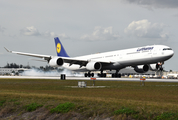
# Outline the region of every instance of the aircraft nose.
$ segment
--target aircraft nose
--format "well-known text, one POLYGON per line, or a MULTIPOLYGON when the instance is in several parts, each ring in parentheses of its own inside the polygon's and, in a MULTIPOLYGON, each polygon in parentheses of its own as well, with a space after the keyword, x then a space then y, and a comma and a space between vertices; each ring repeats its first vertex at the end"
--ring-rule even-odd
POLYGON ((174 51, 172 49, 170 52, 170 53, 171 58, 174 54, 174 51))

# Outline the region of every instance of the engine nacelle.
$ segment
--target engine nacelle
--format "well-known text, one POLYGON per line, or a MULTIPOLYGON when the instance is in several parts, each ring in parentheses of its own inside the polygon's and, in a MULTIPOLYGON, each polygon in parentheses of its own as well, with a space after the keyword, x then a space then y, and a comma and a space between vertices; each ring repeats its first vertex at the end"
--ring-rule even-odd
POLYGON ((159 68, 159 64, 158 63, 156 64, 150 64, 150 70, 155 71, 157 71, 159 68))
POLYGON ((147 65, 139 65, 135 67, 134 66, 134 70, 139 73, 144 73, 148 71, 149 70, 149 66, 147 65))
POLYGON ((92 70, 90 71, 95 70, 99 70, 103 67, 102 66, 100 62, 89 62, 86 66, 87 71, 88 70, 92 70))
POLYGON ((53 67, 57 67, 62 66, 64 62, 62 58, 56 57, 54 58, 53 58, 49 61, 49 65, 53 67))

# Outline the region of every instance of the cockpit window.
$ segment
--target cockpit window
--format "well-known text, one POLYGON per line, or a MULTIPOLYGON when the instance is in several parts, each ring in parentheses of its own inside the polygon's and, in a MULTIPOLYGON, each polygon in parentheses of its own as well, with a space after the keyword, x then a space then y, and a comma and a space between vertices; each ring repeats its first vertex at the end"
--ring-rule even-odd
POLYGON ((165 48, 162 50, 173 50, 170 48, 165 48))

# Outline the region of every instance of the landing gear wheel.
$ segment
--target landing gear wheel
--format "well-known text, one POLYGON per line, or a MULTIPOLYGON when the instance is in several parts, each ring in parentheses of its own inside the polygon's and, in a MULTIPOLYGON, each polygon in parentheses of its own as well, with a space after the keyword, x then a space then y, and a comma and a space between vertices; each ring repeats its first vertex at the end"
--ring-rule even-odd
POLYGON ((104 72, 103 77, 106 77, 106 73, 105 74, 104 72))
POLYGON ((85 73, 84 76, 87 77, 94 77, 94 73, 87 72, 89 73, 85 73))
POLYGON ((118 77, 121 78, 121 74, 118 74, 118 77))
POLYGON ((114 73, 116 74, 112 74, 112 78, 121 78, 121 74, 120 74, 114 73))
POLYGON ((86 73, 83 75, 86 77, 89 75, 86 73))
POLYGON ((88 77, 92 76, 90 75, 92 74, 88 73, 88 77))
POLYGON ((91 73, 91 77, 94 77, 94 73, 91 73))

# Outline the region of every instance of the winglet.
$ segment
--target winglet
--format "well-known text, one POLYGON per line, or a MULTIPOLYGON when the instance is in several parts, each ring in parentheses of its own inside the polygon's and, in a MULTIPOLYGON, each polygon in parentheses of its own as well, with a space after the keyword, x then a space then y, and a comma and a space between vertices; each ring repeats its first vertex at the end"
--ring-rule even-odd
POLYGON ((65 57, 69 57, 64 48, 58 37, 56 37, 55 39, 54 37, 56 49, 57 55, 58 56, 65 57))
POLYGON ((4 47, 7 52, 13 52, 11 51, 4 47))

